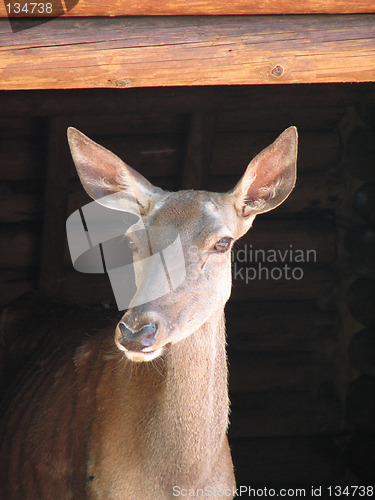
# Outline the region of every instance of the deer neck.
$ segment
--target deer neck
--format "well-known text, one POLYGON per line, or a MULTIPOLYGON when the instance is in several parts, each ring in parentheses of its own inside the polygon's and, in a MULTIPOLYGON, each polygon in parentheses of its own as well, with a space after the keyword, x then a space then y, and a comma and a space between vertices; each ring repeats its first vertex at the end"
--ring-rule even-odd
MULTIPOLYGON (((221 448, 226 431, 228 419, 227 367, 226 354, 224 315, 222 311, 220 315, 214 316, 192 335, 172 346, 160 369, 163 378, 155 402, 155 413, 148 429, 148 441, 151 445, 151 453, 165 464, 169 463, 171 469, 165 472, 165 477, 172 477, 182 470, 188 485, 192 478, 196 479, 212 466, 221 448)), ((180 478, 175 477, 176 482, 180 478)))
POLYGON ((105 485, 108 477, 113 477, 114 471, 118 469, 118 476, 123 478, 124 485, 142 484, 158 491, 171 491, 173 485, 188 486, 208 477, 217 460, 225 438, 228 416, 227 363, 226 359, 224 314, 221 310, 189 337, 173 345, 164 357, 147 363, 135 363, 125 360, 121 352, 108 356, 97 389, 97 404, 100 410, 92 428, 88 468, 88 474, 96 477, 91 487, 96 489, 96 483, 105 485))
POLYGON ((202 427, 202 420, 209 420, 218 424, 223 421, 226 428, 228 410, 226 349, 224 316, 222 313, 219 318, 214 316, 194 333, 183 341, 173 345, 165 360, 164 374, 165 384, 161 391, 160 407, 170 414, 178 417, 177 421, 184 422, 186 429, 198 422, 197 427, 202 427))

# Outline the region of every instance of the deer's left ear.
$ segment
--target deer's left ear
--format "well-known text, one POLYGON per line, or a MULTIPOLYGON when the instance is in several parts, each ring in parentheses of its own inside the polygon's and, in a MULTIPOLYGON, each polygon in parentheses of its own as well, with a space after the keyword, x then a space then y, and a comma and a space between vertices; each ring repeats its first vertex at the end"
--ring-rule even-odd
POLYGON ((248 219, 252 221, 255 215, 269 211, 281 204, 289 195, 293 189, 296 181, 296 173, 297 151, 298 136, 296 127, 291 126, 287 129, 269 146, 258 154, 251 162, 248 166, 243 176, 234 189, 231 194, 234 198, 234 205, 238 216, 244 219, 248 219))

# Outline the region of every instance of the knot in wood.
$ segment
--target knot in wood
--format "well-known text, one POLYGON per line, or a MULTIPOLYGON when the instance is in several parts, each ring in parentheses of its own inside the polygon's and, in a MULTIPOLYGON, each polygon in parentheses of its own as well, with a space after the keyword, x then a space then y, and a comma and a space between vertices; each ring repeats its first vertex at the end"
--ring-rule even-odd
POLYGON ((273 68, 272 73, 274 76, 279 77, 283 74, 283 68, 280 66, 278 65, 273 68))

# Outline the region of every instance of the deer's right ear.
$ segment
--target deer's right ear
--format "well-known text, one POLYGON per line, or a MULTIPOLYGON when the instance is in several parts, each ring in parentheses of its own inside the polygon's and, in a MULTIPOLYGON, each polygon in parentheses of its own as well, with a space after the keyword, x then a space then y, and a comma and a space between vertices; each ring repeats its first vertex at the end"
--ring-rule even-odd
POLYGON ((147 214, 150 207, 151 201, 156 194, 163 191, 155 187, 140 174, 125 163, 113 153, 95 142, 73 127, 69 127, 67 133, 70 150, 82 184, 87 193, 95 200, 102 205, 113 209, 133 212, 139 212, 141 216, 147 214))

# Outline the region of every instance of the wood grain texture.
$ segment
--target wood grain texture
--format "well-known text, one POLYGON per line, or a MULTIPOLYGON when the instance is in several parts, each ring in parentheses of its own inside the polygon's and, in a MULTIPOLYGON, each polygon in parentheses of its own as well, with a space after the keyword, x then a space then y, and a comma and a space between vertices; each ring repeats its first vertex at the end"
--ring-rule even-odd
POLYGON ((0 88, 12 90, 30 89, 117 88, 173 86, 222 85, 351 82, 375 81, 375 15, 356 16, 211 17, 80 19, 56 19, 35 28, 12 34, 7 20, 0 21, 0 88))
MULTIPOLYGON (((169 15, 248 15, 271 14, 310 14, 317 13, 327 14, 366 13, 375 12, 375 5, 373 0, 305 0, 301 3, 290 0, 264 0, 260 2, 244 0, 233 0, 229 2, 225 0, 191 0, 187 2, 183 0, 112 0, 108 3, 97 0, 64 0, 63 4, 66 16, 114 16, 169 15)), ((6 11, 3 3, 0 3, 0 17, 6 17, 6 11)))

